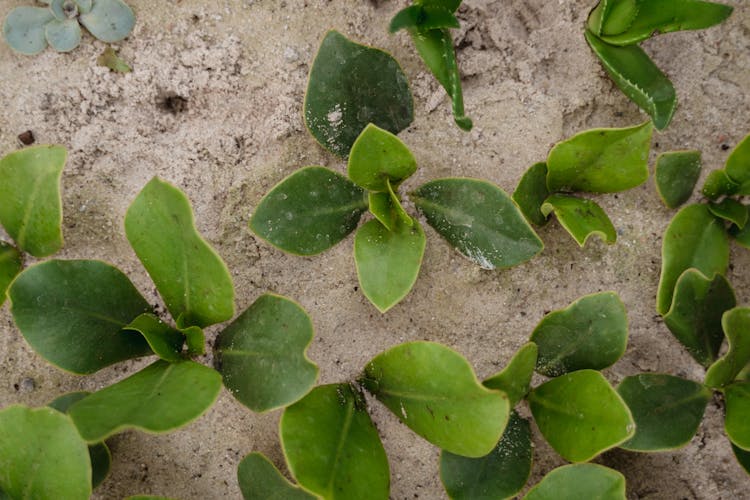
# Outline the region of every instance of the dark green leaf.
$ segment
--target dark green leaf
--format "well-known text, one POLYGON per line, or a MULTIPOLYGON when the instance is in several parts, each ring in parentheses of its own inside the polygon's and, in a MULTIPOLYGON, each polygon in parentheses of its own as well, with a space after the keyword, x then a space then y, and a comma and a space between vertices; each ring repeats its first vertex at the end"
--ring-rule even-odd
POLYGON ((125 60, 118 56, 114 49, 108 45, 97 59, 97 65, 109 68, 111 70, 118 73, 128 73, 132 72, 132 69, 125 60))
POLYGON ((732 449, 735 456, 738 462, 742 467, 746 473, 750 475, 750 452, 742 449, 731 443, 732 449))
POLYGON ((423 5, 412 5, 398 12, 391 21, 389 28, 390 33, 394 33, 402 29, 408 29, 413 28, 419 30, 428 30, 446 28, 460 28, 460 24, 454 15, 452 11, 441 6, 423 5))
POLYGON ((508 396, 511 407, 515 407, 517 403, 525 397, 529 390, 532 376, 537 362, 538 348, 533 342, 529 342, 520 348, 507 365, 502 371, 484 381, 483 385, 488 388, 502 391, 508 396))
POLYGON ((580 247, 585 246, 586 242, 594 235, 599 236, 601 240, 612 245, 616 240, 617 234, 612 222, 602 208, 592 200, 561 194, 554 194, 547 198, 541 208, 541 212, 546 216, 553 212, 562 226, 576 241, 580 247))
POLYGON ((750 225, 745 225, 744 229, 740 229, 733 225, 729 229, 729 233, 739 245, 750 249, 750 225))
POLYGON ((705 384, 712 388, 719 388, 732 382, 750 362, 750 308, 744 307, 737 307, 725 312, 722 317, 722 326, 729 345, 728 351, 718 360, 710 366, 706 374, 705 384))
POLYGON ((6 298, 6 292, 10 284, 17 275, 23 269, 23 258, 19 251, 13 246, 4 242, 0 241, 0 306, 2 306, 6 298))
POLYGON ((734 224, 740 229, 743 229, 748 220, 748 209, 740 202, 731 198, 726 198, 718 203, 709 203, 708 206, 712 214, 717 217, 728 221, 734 224))
POLYGON ((665 205, 669 208, 677 208, 689 199, 693 191, 699 177, 701 169, 701 153, 697 151, 673 151, 660 154, 657 159, 655 174, 655 179, 657 190, 665 205))
POLYGON ((181 354, 183 345, 185 340, 183 334, 161 321, 158 317, 151 313, 143 313, 122 329, 140 333, 145 338, 153 352, 162 359, 171 362, 176 362, 181 360, 181 354))
POLYGON ((239 484, 244 500, 268 500, 272 499, 285 500, 316 500, 316 496, 310 494, 288 481, 266 457, 259 453, 251 453, 240 462, 237 473, 239 484))
POLYGON ((542 162, 534 165, 525 172, 512 196, 512 198, 519 207, 527 220, 539 226, 545 225, 548 221, 547 217, 541 212, 541 207, 544 202, 551 194, 547 188, 546 180, 547 172, 546 163, 542 162))
POLYGON ((726 173, 728 177, 738 184, 743 185, 750 182, 750 135, 748 135, 734 148, 727 160, 726 165, 726 173))
POLYGON ((353 144, 348 161, 348 176, 353 182, 361 187, 371 191, 388 192, 387 184, 389 180, 392 186, 396 186, 415 172, 417 167, 416 160, 405 144, 395 135, 372 124, 368 124, 353 144))
POLYGON ((724 390, 726 405, 725 430, 727 435, 734 445, 746 451, 750 451, 750 382, 738 382, 730 385, 724 390))
POLYGON ((715 200, 724 195, 732 195, 738 193, 741 186, 729 178, 725 170, 721 169, 710 172, 705 181, 702 192, 708 199, 715 200))
POLYGON ((535 486, 527 493, 523 500, 580 500, 585 499, 608 500, 626 500, 625 478, 619 472, 597 464, 574 464, 557 468, 549 473, 535 486))

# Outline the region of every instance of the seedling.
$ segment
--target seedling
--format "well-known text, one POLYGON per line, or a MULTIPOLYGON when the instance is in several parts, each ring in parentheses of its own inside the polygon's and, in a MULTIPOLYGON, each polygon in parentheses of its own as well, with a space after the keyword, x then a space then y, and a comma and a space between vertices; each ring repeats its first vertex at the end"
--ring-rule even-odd
POLYGON ((652 118, 655 127, 660 131, 669 125, 677 105, 675 90, 670 80, 654 63, 638 44, 656 34, 708 28, 724 21, 732 12, 732 6, 697 0, 601 0, 589 15, 585 35, 587 41, 616 85, 633 101, 652 118))
MULTIPOLYGON (((404 210, 398 188, 417 168, 416 161, 407 147, 394 135, 370 123, 353 144, 348 162, 348 179, 332 170, 315 166, 302 168, 277 184, 261 201, 250 219, 250 228, 259 236, 284 251, 300 255, 314 255, 332 247, 357 228, 358 221, 367 209, 375 218, 360 227, 355 235, 354 256, 363 293, 381 312, 385 312, 403 299, 413 286, 419 272, 426 240, 421 224, 404 210)), ((431 226, 462 254, 485 269, 512 267, 528 260, 542 250, 543 245, 508 195, 498 187, 484 181, 464 178, 445 178, 426 183, 410 193, 409 197, 431 226)))
POLYGON ((131 33, 135 24, 135 16, 131 8, 121 0, 39 0, 48 7, 37 7, 23 6, 13 9, 6 18, 3 27, 3 34, 6 41, 15 51, 27 55, 34 55, 43 51, 48 45, 58 52, 70 52, 80 44, 82 34, 80 24, 84 27, 97 39, 110 43, 121 41, 131 33))

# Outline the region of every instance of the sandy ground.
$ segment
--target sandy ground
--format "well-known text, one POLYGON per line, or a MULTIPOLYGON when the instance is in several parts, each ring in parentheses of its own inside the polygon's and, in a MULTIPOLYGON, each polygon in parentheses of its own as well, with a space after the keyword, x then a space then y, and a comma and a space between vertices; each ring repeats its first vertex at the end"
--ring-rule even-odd
MULTIPOLYGON (((232 272, 240 311, 266 290, 297 299, 312 315, 317 334, 309 354, 321 366, 320 384, 352 380, 371 357, 400 342, 423 339, 445 343, 466 355, 482 378, 502 367, 547 311, 561 308, 582 295, 605 290, 618 291, 629 311, 631 337, 627 353, 606 375, 615 383, 634 372, 667 372, 701 381, 704 372, 670 335, 654 311, 660 261, 661 235, 673 213, 661 204, 651 181, 627 193, 597 197, 618 229, 618 243, 609 247, 596 240, 581 250, 556 222, 538 232, 547 245, 542 255, 525 265, 506 271, 484 272, 456 253, 430 228, 423 267, 417 285, 404 301, 383 317, 358 291, 351 237, 323 255, 307 258, 288 256, 253 237, 246 222, 265 191, 300 166, 320 164, 343 171, 345 164, 322 150, 303 128, 301 109, 309 65, 326 29, 335 28, 356 40, 391 50, 409 76, 415 97, 416 121, 400 135, 415 153, 421 168, 405 188, 447 175, 485 178, 511 192, 528 165, 543 160, 552 144, 588 127, 636 125, 646 117, 613 86, 583 40, 582 27, 594 0, 466 0, 459 13, 463 26, 457 36, 468 113, 476 128, 468 134, 453 126, 447 98, 418 59, 406 34, 387 35, 387 22, 406 2, 338 0, 171 0, 163 1, 129 0, 139 19, 133 35, 118 46, 135 71, 118 76, 94 64, 104 45, 86 35, 81 47, 67 56, 48 51, 36 57, 19 56, 0 43, 0 152, 16 149, 17 135, 31 128, 40 143, 66 144, 71 154, 63 176, 66 245, 59 257, 103 259, 122 267, 148 299, 158 304, 157 292, 125 240, 122 222, 128 203, 154 174, 181 186, 192 200, 199 228, 223 256, 232 272)), ((283 467, 276 430, 280 411, 257 416, 223 392, 217 403, 200 421, 165 437, 127 431, 111 440, 114 462, 111 476, 94 496, 105 500, 144 492, 188 499, 239 498, 235 468, 244 454, 259 450, 283 467)), ((750 131, 750 7, 739 0, 726 0, 737 8, 725 25, 706 31, 671 34, 644 44, 674 83, 681 103, 670 129, 655 136, 652 153, 695 147, 703 152, 704 173, 722 166, 731 147, 750 131)), ((596 460, 626 474, 630 498, 748 499, 750 482, 736 464, 722 430, 720 401, 713 401, 697 436, 683 450, 646 456, 613 450, 596 460)), ((29 349, 4 306, 0 311, 0 407, 16 402, 42 406, 63 391, 102 388, 149 362, 144 360, 114 367, 84 379, 55 370, 29 349)), ((446 498, 437 475, 438 451, 411 432, 375 402, 371 409, 391 461, 392 498, 446 498)), ((729 276, 743 305, 750 296, 750 252, 734 247, 729 276)), ((532 484, 563 461, 537 436, 532 484)), ((0 0, 2 15, 27 0, 0 0)))

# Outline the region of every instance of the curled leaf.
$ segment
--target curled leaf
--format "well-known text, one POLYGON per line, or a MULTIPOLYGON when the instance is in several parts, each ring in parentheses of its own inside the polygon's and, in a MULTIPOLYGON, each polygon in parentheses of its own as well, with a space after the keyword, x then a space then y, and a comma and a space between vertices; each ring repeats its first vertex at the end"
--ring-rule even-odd
POLYGON ((612 244, 616 241, 617 233, 610 219, 601 207, 592 200, 560 194, 554 194, 547 198, 541 208, 541 212, 546 216, 553 212, 560 223, 576 241, 580 247, 585 246, 586 242, 594 235, 599 236, 605 243, 612 244))
POLYGON ((530 388, 531 381, 537 361, 538 349, 537 344, 530 342, 520 348, 503 370, 489 378, 483 381, 483 385, 488 388, 502 391, 508 396, 511 407, 515 407, 517 403, 527 395, 530 388))
POLYGON ((547 217, 541 212, 541 208, 544 202, 551 194, 547 187, 546 179, 547 175, 547 168, 546 163, 542 162, 534 165, 525 172, 512 196, 513 201, 518 205, 526 219, 532 223, 539 226, 545 225, 548 221, 547 217))
POLYGON ((740 202, 732 198, 724 198, 721 202, 708 204, 708 208, 713 215, 719 218, 730 222, 740 229, 742 229, 748 221, 748 210, 746 206, 740 202))
POLYGON ((729 345, 728 352, 710 366, 706 374, 705 383, 708 387, 719 388, 731 383, 750 362, 750 308, 744 307, 736 307, 724 313, 722 317, 722 326, 729 345))
POLYGON ((737 194, 740 189, 740 185, 731 179, 727 174, 726 170, 722 169, 710 172, 704 183, 702 192, 708 199, 715 200, 724 195, 730 195, 737 194))
POLYGON ((145 338, 153 352, 163 360, 171 362, 177 362, 181 360, 181 353, 184 342, 184 336, 180 331, 173 328, 161 321, 158 317, 151 313, 145 313, 140 315, 122 329, 137 332, 145 338))

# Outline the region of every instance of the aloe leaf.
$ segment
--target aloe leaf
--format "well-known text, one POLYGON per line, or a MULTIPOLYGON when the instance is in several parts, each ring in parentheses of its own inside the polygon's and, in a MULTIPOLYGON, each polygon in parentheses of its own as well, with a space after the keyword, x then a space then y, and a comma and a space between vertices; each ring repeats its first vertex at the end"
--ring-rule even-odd
POLYGON ((470 457, 480 457, 489 454, 500 438, 506 425, 510 409, 508 398, 505 394, 486 388, 480 384, 467 360, 456 352, 442 345, 429 342, 412 342, 397 346, 378 355, 368 363, 360 381, 367 390, 383 403, 405 424, 415 432, 433 444, 454 454, 470 457))
POLYGON ((13 9, 7 16, 3 25, 3 36, 12 49, 24 55, 34 55, 43 51, 47 46, 47 40, 45 34, 45 28, 47 23, 54 20, 54 16, 48 7, 37 7, 21 6, 13 9))
POLYGON ((440 474, 441 480, 450 498, 454 500, 501 499, 514 497, 525 485, 530 475, 532 463, 532 445, 530 423, 512 412, 503 436, 496 446, 488 455, 478 458, 469 458, 443 451, 440 457, 440 474))
POLYGON ((665 205, 669 208, 677 208, 689 199, 700 175, 701 167, 701 152, 694 151, 675 151, 663 153, 658 156, 655 171, 655 180, 658 193, 665 205))
POLYGON ((8 292, 14 321, 26 340, 36 352, 57 367, 79 374, 89 374, 117 362, 151 354, 151 350, 143 337, 121 330, 140 314, 150 311, 150 306, 124 274, 114 267, 99 261, 72 261, 50 260, 25 269, 13 282, 8 292))
POLYGON ((580 247, 584 247, 589 238, 595 235, 608 244, 615 243, 617 234, 612 222, 602 208, 592 200, 561 194, 554 194, 547 198, 541 208, 541 212, 546 216, 553 212, 562 226, 576 241, 580 247))
POLYGON ((705 181, 702 192, 706 197, 712 200, 715 200, 724 195, 732 195, 738 193, 741 186, 728 177, 726 170, 721 169, 710 172, 705 181))
POLYGON ((377 307, 380 312, 384 313, 397 304, 408 294, 416 281, 421 266, 426 240, 424 232, 420 224, 416 222, 411 226, 398 221, 394 230, 390 231, 377 220, 370 220, 356 232, 354 247, 354 255, 360 284, 363 292, 370 302, 377 307))
POLYGON ((605 34, 619 34, 626 30, 632 23, 638 12, 638 0, 601 0, 590 14, 588 19, 587 26, 590 31, 598 36, 605 34))
POLYGON ((260 453, 250 453, 239 463, 237 474, 239 484, 244 500, 264 500, 268 499, 291 500, 314 500, 318 498, 288 481, 268 459, 260 453))
POLYGON ((688 269, 679 278, 675 286, 672 304, 669 311, 664 317, 665 324, 676 338, 684 345, 691 356, 706 368, 717 359, 724 337, 722 326, 722 314, 736 306, 735 294, 730 284, 724 276, 716 273, 711 280, 695 269, 688 269))
POLYGON ((586 499, 609 500, 626 500, 625 476, 616 471, 600 465, 584 463, 564 466, 555 469, 549 473, 523 497, 523 500, 575 500, 586 499))
POLYGON ((748 220, 748 211, 747 207, 737 200, 730 198, 724 198, 721 202, 715 203, 710 203, 707 205, 711 213, 717 217, 723 219, 732 223, 740 229, 743 229, 748 220))
POLYGON ((685 270, 695 268, 706 276, 713 276, 717 274, 725 274, 729 259, 729 245, 727 233, 721 222, 716 219, 706 205, 692 204, 681 209, 672 220, 664 234, 662 248, 662 266, 657 295, 657 312, 662 315, 666 314, 671 306, 676 283, 685 270))
POLYGON ((332 30, 327 33, 314 60, 310 73, 304 106, 304 117, 306 125, 313 137, 325 148, 341 157, 347 157, 354 142, 366 126, 370 123, 395 134, 406 128, 413 120, 413 101, 406 76, 396 60, 387 52, 353 42, 338 32, 332 30))
POLYGON ((737 461, 742 467, 747 474, 750 475, 750 451, 747 451, 740 448, 733 443, 730 443, 734 454, 737 461))
POLYGON ((726 405, 725 428, 726 434, 734 445, 746 451, 750 451, 750 421, 747 416, 750 415, 750 382, 737 382, 728 386, 724 391, 726 405))
POLYGON ((188 424, 204 413, 215 401, 221 388, 221 376, 214 370, 189 360, 172 363, 159 360, 125 379, 92 394, 73 404, 68 411, 81 435, 88 443, 96 443, 126 429, 135 428, 151 433, 161 433, 168 432, 188 424))
POLYGON ((541 207, 550 194, 546 184, 547 170, 546 163, 542 162, 535 164, 525 172, 512 196, 512 198, 516 203, 527 220, 536 225, 541 226, 545 225, 548 221, 547 217, 541 212, 541 207))
POLYGON ((318 375, 318 367, 307 358, 306 351, 313 339, 313 325, 308 315, 298 304, 284 297, 265 293, 218 335, 216 343, 219 371, 222 375, 224 384, 238 401, 254 411, 262 412, 288 405, 298 400, 312 388, 318 375))
POLYGON ((135 16, 132 10, 126 3, 121 0, 96 0, 93 5, 90 11, 79 16, 80 23, 96 38, 107 43, 112 43, 120 41, 127 37, 132 31, 135 25, 135 16))
POLYGON ((587 31, 585 37, 594 52, 601 61, 608 74, 625 95, 634 102, 652 118, 654 126, 659 130, 663 130, 669 125, 677 105, 677 100, 674 88, 671 82, 640 47, 635 45, 623 47, 619 47, 605 43, 599 38, 587 31))
POLYGON ((460 24, 453 13, 454 12, 441 6, 429 5, 413 5, 399 11, 390 22, 389 27, 389 32, 394 33, 402 29, 410 29, 427 30, 447 28, 460 28, 460 24))
POLYGON ((563 309, 547 314, 533 331, 530 340, 538 346, 536 370, 549 377, 554 377, 577 370, 588 369, 600 370, 611 366, 624 354, 627 342, 628 330, 627 311, 616 292, 603 292, 582 297, 563 309))
POLYGON ((724 313, 722 317, 722 326, 729 345, 728 351, 719 359, 710 366, 706 374, 705 384, 712 388, 719 388, 732 382, 750 362, 750 308, 742 307, 736 307, 724 313))
POLYGON ((23 258, 19 251, 13 246, 4 242, 0 241, 0 306, 2 306, 6 298, 6 292, 10 284, 17 275, 23 269, 23 258))
POLYGON ((593 129, 582 132, 554 146, 550 152, 547 161, 547 186, 550 192, 565 191, 580 191, 598 193, 609 193, 623 191, 639 185, 648 179, 648 155, 653 127, 650 121, 633 127, 617 129, 593 129))
POLYGON ((314 255, 330 248, 339 242, 355 229, 362 214, 368 207, 367 193, 343 176, 326 168, 313 166, 300 169, 277 184, 261 201, 250 220, 250 228, 259 236, 275 246, 287 252, 300 255, 314 255))
POLYGON ((500 390, 508 396, 510 407, 515 407, 529 392, 531 381, 537 361, 538 349, 537 344, 530 342, 520 348, 503 370, 489 378, 483 381, 483 385, 490 389, 500 390))
POLYGON ((348 384, 334 384, 317 387, 301 400, 285 410, 280 421, 280 436, 283 450, 291 473, 303 488, 328 500, 345 499, 388 499, 390 482, 388 461, 377 431, 367 412, 364 396, 348 384))
POLYGON ((465 178, 445 178, 426 183, 410 194, 411 199, 433 228, 462 254, 485 269, 513 267, 532 258, 543 249, 543 244, 510 197, 500 188, 488 182, 465 178))
POLYGON ((31 254, 36 257, 45 257, 57 252, 63 245, 62 228, 62 204, 60 196, 60 179, 67 156, 67 151, 61 146, 40 145, 23 149, 12 153, 0 159, 0 222, 20 250, 31 254))
POLYGON ((92 488, 91 484, 92 476, 88 448, 68 416, 52 408, 43 408, 33 409, 18 405, 13 405, 0 411, 0 464, 4 464, 0 473, 0 497, 14 499, 45 499, 62 498, 73 500, 85 500, 90 497, 92 488))
POLYGON ((195 226, 192 210, 188 199, 179 189, 155 177, 147 184, 128 208, 125 219, 125 229, 128 240, 156 285, 178 327, 196 326, 203 327, 230 319, 234 313, 234 290, 229 272, 221 258, 200 235, 195 226))
POLYGON ((600 372, 592 370, 582 370, 563 375, 547 382, 532 390, 527 398, 536 423, 544 437, 561 456, 570 462, 585 462, 605 451, 621 444, 633 436, 635 427, 631 413, 626 404, 600 372))
POLYGON ((124 59, 120 57, 112 47, 107 46, 97 59, 97 65, 109 68, 111 70, 118 73, 128 73, 132 72, 132 69, 124 59))
POLYGON ((679 448, 687 444, 695 434, 702 419, 706 407, 711 397, 711 391, 701 384, 670 375, 646 373, 624 378, 616 390, 629 407, 636 425, 635 435, 619 447, 634 451, 665 451, 679 448))
POLYGON ((143 336, 148 343, 152 351, 163 360, 171 362, 177 362, 182 359, 181 354, 185 338, 181 332, 169 326, 152 313, 144 313, 135 318, 132 322, 122 329, 137 332, 143 336))
POLYGON ((353 182, 361 187, 371 191, 388 192, 387 182, 390 181, 392 186, 396 186, 415 172, 417 167, 416 160, 405 144, 393 134, 371 123, 369 123, 355 141, 351 149, 348 161, 348 176, 353 182))
POLYGON ((55 20, 51 21, 46 25, 45 32, 46 39, 51 47, 58 52, 68 52, 73 50, 80 44, 81 38, 81 30, 77 19, 67 19, 63 21, 55 20))

